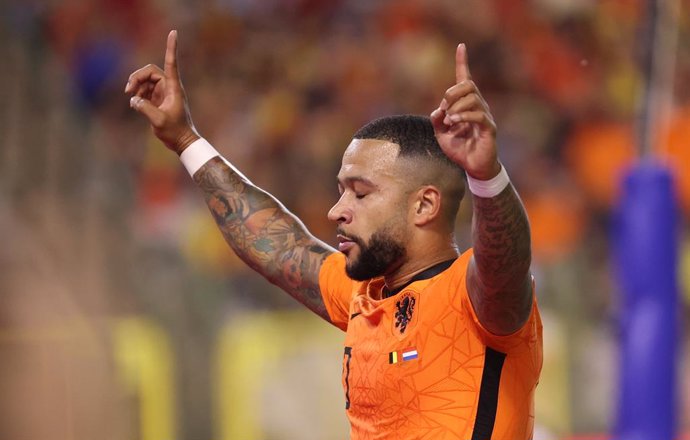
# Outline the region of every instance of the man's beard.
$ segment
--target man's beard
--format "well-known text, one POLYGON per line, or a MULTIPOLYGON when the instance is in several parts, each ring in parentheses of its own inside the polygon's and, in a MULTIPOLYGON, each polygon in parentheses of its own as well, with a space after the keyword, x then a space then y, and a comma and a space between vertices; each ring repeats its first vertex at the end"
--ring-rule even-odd
POLYGON ((346 273, 352 279, 358 281, 362 281, 385 275, 392 265, 406 257, 406 251, 403 245, 390 234, 388 228, 383 228, 374 233, 367 244, 361 238, 354 236, 347 236, 360 247, 360 253, 358 258, 350 264, 346 264, 346 273))

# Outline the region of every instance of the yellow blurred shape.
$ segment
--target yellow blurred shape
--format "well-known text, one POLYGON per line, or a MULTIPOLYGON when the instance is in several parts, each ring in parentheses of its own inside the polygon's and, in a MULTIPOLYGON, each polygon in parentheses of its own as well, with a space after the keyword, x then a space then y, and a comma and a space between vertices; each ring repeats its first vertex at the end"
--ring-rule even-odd
POLYGON ((187 259, 195 268, 204 273, 222 277, 226 277, 234 273, 248 271, 247 267, 228 246, 209 212, 200 211, 194 213, 190 218, 187 225, 183 242, 183 250, 187 259))
POLYGON ((558 317, 546 310, 542 310, 542 318, 545 328, 549 328, 544 333, 544 354, 542 372, 536 392, 535 401, 536 422, 540 425, 546 427, 552 432, 563 434, 571 432, 572 427, 569 386, 568 353, 568 342, 565 329, 558 317))
POLYGON ((686 238, 681 246, 680 253, 680 259, 681 293, 683 296, 686 304, 690 305, 690 238, 686 238))
POLYGON ((169 341, 163 330, 149 320, 138 317, 130 317, 116 321, 113 332, 113 345, 116 363, 123 382, 129 391, 137 396, 139 404, 140 440, 166 440, 175 438, 175 402, 173 374, 173 355, 169 341))
MULTIPOLYGON (((221 440, 255 440, 271 438, 261 419, 261 405, 268 403, 261 397, 272 391, 266 389, 285 380, 296 382, 302 394, 289 396, 292 408, 298 402, 306 398, 313 399, 305 385, 313 385, 318 388, 316 411, 306 415, 314 424, 304 428, 316 438, 326 431, 332 439, 348 435, 344 412, 344 398, 338 385, 340 380, 340 359, 337 353, 342 353, 343 333, 305 311, 293 312, 274 312, 245 315, 224 327, 219 333, 214 368, 214 401, 217 438, 221 440), (313 355, 323 350, 328 357, 333 351, 333 368, 327 367, 324 381, 334 385, 336 396, 326 387, 322 387, 319 375, 324 369, 315 364, 313 355), (307 366, 301 377, 291 376, 290 361, 301 357, 306 359, 307 366), (312 384, 304 384, 304 374, 308 377, 312 384)), ((277 406, 290 417, 289 409, 284 405, 277 406)), ((275 419, 286 415, 273 414, 275 419)))

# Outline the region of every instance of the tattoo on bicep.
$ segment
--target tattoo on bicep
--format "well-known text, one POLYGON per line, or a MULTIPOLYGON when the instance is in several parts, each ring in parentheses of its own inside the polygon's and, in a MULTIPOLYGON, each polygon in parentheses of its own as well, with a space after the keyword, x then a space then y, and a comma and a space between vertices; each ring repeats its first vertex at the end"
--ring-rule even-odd
POLYGON ((483 326, 492 333, 499 335, 512 333, 520 328, 528 318, 532 306, 531 295, 526 297, 524 293, 531 292, 526 285, 521 289, 517 288, 510 291, 499 292, 482 285, 480 278, 476 276, 471 280, 474 282, 473 288, 470 292, 471 303, 478 317, 483 326))
POLYGON ((530 230, 528 220, 522 204, 513 188, 510 184, 501 194, 492 198, 474 198, 473 235, 474 258, 476 277, 475 288, 479 294, 475 299, 475 305, 487 321, 494 321, 495 329, 513 328, 524 320, 529 313, 531 298, 528 282, 531 259, 530 230))
POLYGON ((333 251, 326 247, 319 245, 296 218, 286 211, 273 197, 253 185, 231 169, 220 157, 208 161, 194 176, 194 180, 203 191, 209 208, 226 241, 241 259, 272 282, 285 290, 297 300, 325 319, 330 320, 326 311, 318 284, 319 271, 324 259, 333 251))
POLYGON ((514 278, 516 274, 525 274, 529 267, 531 251, 530 246, 530 233, 528 221, 523 206, 513 188, 510 186, 495 198, 483 198, 475 197, 473 201, 475 210, 473 231, 475 259, 481 272, 492 275, 485 281, 492 286, 503 286, 507 280, 514 278))

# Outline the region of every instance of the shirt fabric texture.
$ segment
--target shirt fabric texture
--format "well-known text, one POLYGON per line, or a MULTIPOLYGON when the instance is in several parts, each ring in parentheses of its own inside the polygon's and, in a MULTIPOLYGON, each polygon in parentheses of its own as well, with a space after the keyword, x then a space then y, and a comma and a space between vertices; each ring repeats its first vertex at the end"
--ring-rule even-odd
POLYGON ((342 380, 346 411, 351 427, 351 440, 410 440, 414 439, 501 440, 528 440, 532 438, 534 419, 534 394, 542 364, 542 327, 535 296, 528 320, 517 332, 506 336, 493 335, 481 325, 470 301, 466 287, 466 272, 472 253, 470 249, 457 258, 449 268, 430 278, 412 282, 393 297, 383 298, 383 277, 361 282, 351 280, 345 273, 345 255, 335 252, 325 260, 320 271, 319 284, 326 307, 333 324, 345 331, 342 380))

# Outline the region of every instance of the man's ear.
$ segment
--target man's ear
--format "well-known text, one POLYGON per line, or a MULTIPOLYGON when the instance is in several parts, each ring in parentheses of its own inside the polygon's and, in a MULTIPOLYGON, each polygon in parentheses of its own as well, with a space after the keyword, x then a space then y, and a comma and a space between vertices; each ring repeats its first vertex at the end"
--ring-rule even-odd
POLYGON ((432 222, 440 215, 441 209, 441 193, 439 189, 431 185, 427 185, 422 187, 413 194, 415 198, 414 203, 413 221, 416 226, 422 226, 432 222))

